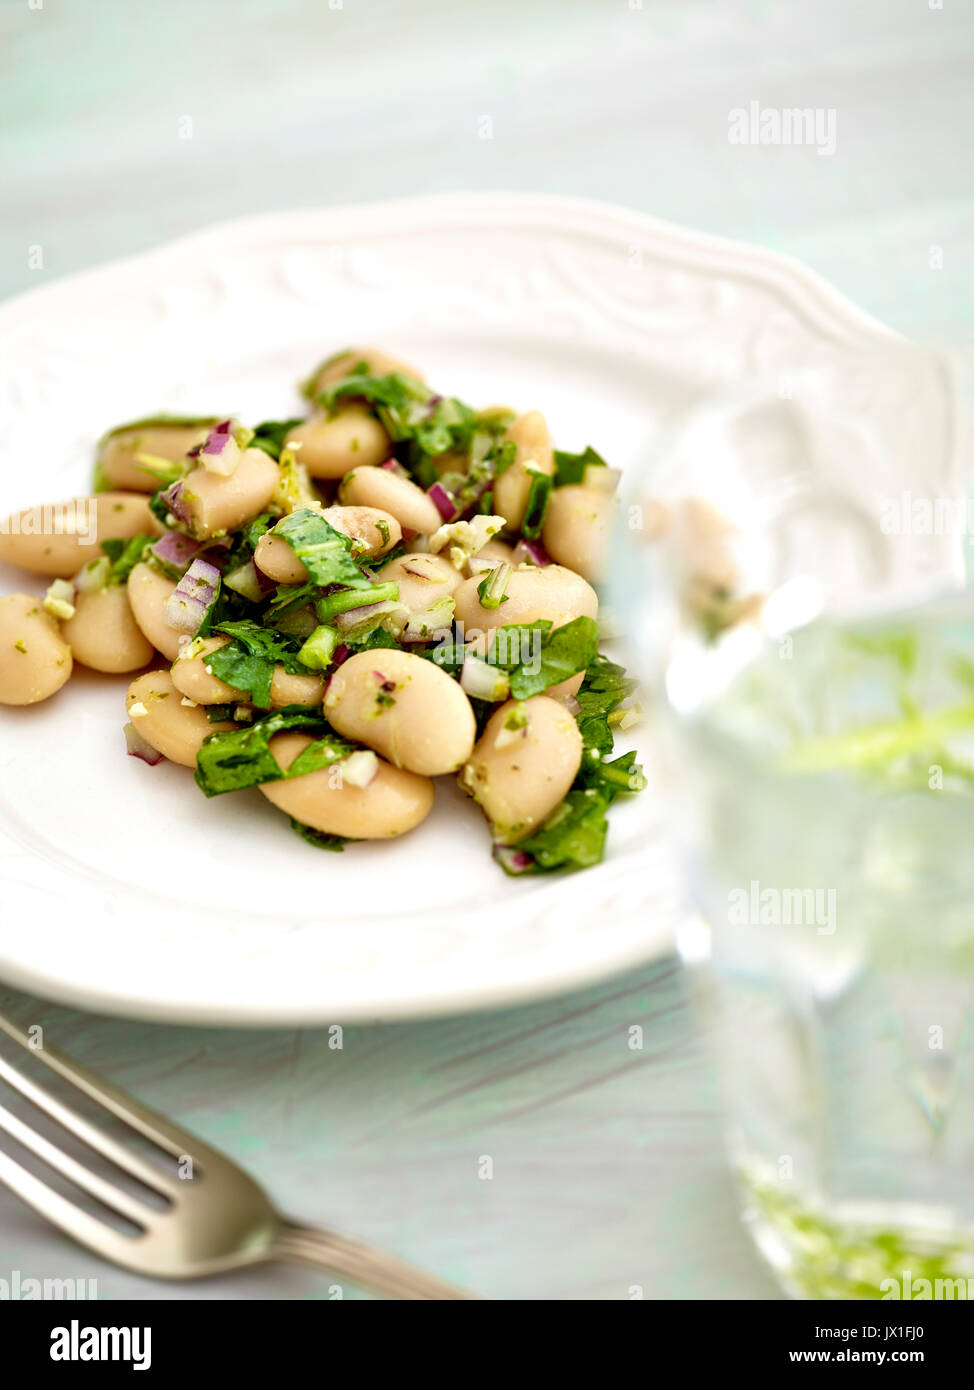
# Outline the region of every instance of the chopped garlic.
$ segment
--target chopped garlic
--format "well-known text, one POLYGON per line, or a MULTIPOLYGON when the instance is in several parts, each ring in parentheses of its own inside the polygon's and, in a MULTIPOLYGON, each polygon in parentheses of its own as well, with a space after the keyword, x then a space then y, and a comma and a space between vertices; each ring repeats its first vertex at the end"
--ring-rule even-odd
POLYGON ((145 704, 141 701, 133 704, 129 707, 128 713, 133 718, 139 718, 147 716, 148 710, 145 704))
POLYGON ((184 707, 191 708, 197 708, 199 703, 185 696, 181 698, 180 704, 184 707))
POLYGON ((429 552, 436 554, 448 549, 448 561, 457 569, 462 569, 469 557, 477 552, 504 527, 505 521, 503 517, 494 515, 477 515, 469 521, 461 521, 445 524, 429 537, 429 552))

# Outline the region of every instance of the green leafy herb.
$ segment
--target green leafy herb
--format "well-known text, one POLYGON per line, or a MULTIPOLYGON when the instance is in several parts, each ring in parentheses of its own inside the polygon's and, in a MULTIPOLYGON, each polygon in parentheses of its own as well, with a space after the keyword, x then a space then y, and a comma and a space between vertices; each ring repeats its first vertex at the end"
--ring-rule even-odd
POLYGON ((595 660, 598 653, 598 627, 593 618, 580 617, 548 633, 543 640, 539 660, 524 661, 511 670, 511 693, 514 698, 524 700, 587 669, 595 660))
POLYGON ((256 550, 259 541, 276 523, 278 518, 269 512, 264 512, 241 527, 244 540, 252 551, 256 550))
POLYGON ((218 678, 234 688, 246 692, 257 707, 266 708, 270 705, 271 687, 275 666, 280 663, 290 674, 309 674, 308 669, 299 661, 292 642, 271 629, 263 628, 251 619, 218 623, 217 630, 233 638, 229 644, 211 653, 207 659, 207 664, 218 678))
POLYGON ((303 422, 303 417, 296 417, 283 421, 265 421, 257 425, 249 447, 261 449, 276 461, 279 460, 288 433, 303 422))
POLYGON ((111 562, 110 582, 119 585, 124 584, 135 565, 141 562, 148 547, 155 543, 156 537, 144 535, 139 535, 129 540, 109 540, 102 542, 101 548, 111 562))
POLYGON ((347 843, 354 843, 348 838, 327 834, 302 823, 291 816, 290 823, 292 829, 307 842, 316 848, 333 852, 341 852, 347 843))
POLYGON ((229 721, 233 721, 235 717, 235 713, 238 707, 237 703, 231 703, 227 704, 214 704, 205 706, 207 716, 210 723, 216 723, 229 721))
POLYGON ((612 798, 622 793, 638 793, 645 789, 647 783, 643 770, 636 760, 636 753, 631 751, 612 761, 605 761, 597 749, 591 748, 585 750, 581 767, 574 786, 589 786, 604 787, 612 798))
POLYGON ((627 676, 624 668, 600 654, 589 665, 586 676, 576 697, 581 708, 578 717, 579 726, 586 747, 595 748, 604 756, 613 750, 613 737, 608 717, 636 688, 637 682, 627 676))
POLYGON ((306 567, 312 581, 319 586, 339 585, 345 588, 369 589, 372 583, 351 557, 351 539, 331 526, 324 518, 308 508, 304 508, 286 517, 276 525, 275 533, 283 538, 306 567))
POLYGON ((591 466, 606 466, 606 462, 590 445, 581 453, 572 453, 558 450, 554 451, 555 469, 555 486, 583 483, 586 469, 591 466))
POLYGON ((607 812, 613 796, 607 787, 574 787, 538 830, 515 846, 513 855, 501 853, 498 858, 507 873, 548 872, 560 869, 580 869, 592 866, 602 861, 608 827, 607 812), (530 857, 528 865, 521 862, 524 855, 530 857))
POLYGON ((249 725, 229 731, 216 731, 205 740, 197 756, 196 782, 207 796, 211 797, 308 773, 342 760, 353 751, 355 747, 328 730, 319 711, 290 707, 265 716, 249 725), (279 733, 295 729, 324 731, 301 753, 286 774, 278 765, 269 748, 270 740, 279 733))

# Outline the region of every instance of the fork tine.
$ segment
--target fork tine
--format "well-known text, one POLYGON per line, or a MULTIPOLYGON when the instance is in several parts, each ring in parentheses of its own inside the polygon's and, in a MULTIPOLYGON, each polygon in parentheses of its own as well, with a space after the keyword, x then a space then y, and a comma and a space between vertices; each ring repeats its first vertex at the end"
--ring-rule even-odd
POLYGON ((43 1161, 109 1208, 114 1210, 143 1230, 150 1225, 154 1213, 123 1190, 83 1165, 34 1130, 17 1116, 0 1105, 0 1128, 43 1161))
POLYGON ((176 1180, 111 1137, 13 1067, 0 1056, 0 1079, 4 1080, 41 1109, 65 1129, 121 1169, 164 1196, 173 1196, 178 1190, 176 1180))
POLYGON ((136 1240, 122 1235, 107 1224, 90 1215, 61 1195, 0 1150, 0 1182, 43 1217, 52 1222, 67 1234, 104 1257, 124 1265, 130 1265, 136 1240))
POLYGON ((78 1064, 49 1047, 34 1048, 26 1034, 0 1011, 0 1030, 26 1050, 107 1110, 165 1151, 178 1158, 187 1153, 197 1159, 207 1156, 212 1161, 221 1161, 221 1156, 202 1141, 173 1124, 164 1117, 135 1101, 128 1093, 104 1079, 94 1077, 78 1064))

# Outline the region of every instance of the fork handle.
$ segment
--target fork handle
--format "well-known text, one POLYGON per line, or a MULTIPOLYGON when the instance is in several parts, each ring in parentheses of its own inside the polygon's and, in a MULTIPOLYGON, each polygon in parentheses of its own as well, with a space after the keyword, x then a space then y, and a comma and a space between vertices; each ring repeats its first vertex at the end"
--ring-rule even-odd
POLYGON ((345 1276, 355 1282, 387 1297, 405 1300, 468 1300, 475 1296, 437 1279, 395 1257, 373 1249, 359 1242, 332 1232, 287 1223, 281 1229, 274 1243, 273 1257, 284 1261, 298 1263, 345 1276))

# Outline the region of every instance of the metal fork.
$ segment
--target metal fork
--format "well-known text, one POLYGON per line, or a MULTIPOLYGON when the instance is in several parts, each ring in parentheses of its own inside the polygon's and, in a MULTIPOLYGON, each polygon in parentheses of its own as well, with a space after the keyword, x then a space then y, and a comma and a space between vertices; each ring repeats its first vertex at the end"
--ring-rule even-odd
POLYGON ((190 1280, 272 1261, 295 1262, 335 1273, 381 1294, 400 1299, 455 1300, 475 1297, 345 1236, 292 1223, 277 1212, 260 1186, 228 1158, 49 1047, 35 1048, 27 1034, 0 1013, 0 1030, 105 1110, 193 1172, 187 1181, 152 1164, 0 1057, 0 1077, 83 1144, 169 1202, 165 1209, 154 1208, 87 1166, 1 1105, 0 1130, 88 1195, 138 1228, 137 1235, 125 1234, 63 1195, 0 1149, 0 1181, 36 1211, 86 1247, 114 1263, 150 1277, 190 1280))

